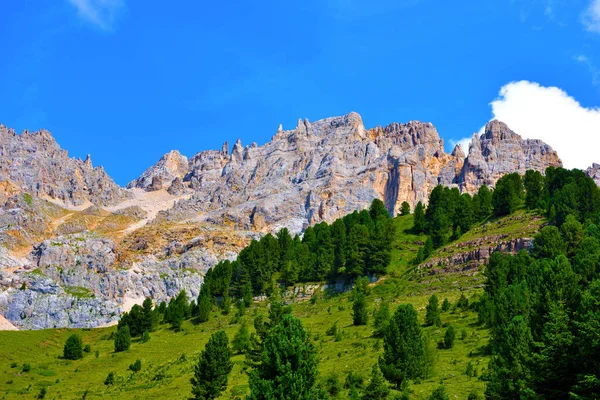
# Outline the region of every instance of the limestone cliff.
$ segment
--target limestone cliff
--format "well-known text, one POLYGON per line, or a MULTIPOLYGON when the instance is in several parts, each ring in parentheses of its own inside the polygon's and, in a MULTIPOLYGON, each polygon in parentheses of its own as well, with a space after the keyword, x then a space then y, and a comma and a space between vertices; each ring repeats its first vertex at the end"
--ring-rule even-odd
POLYGON ((93 167, 89 155, 85 161, 68 157, 68 152, 60 148, 50 133, 45 130, 34 132, 23 131, 20 135, 0 124, 0 202, 4 203, 10 196, 20 192, 26 192, 38 197, 46 197, 63 203, 68 206, 76 206, 88 203, 105 206, 117 203, 128 197, 128 193, 117 185, 108 175, 102 167, 93 167))

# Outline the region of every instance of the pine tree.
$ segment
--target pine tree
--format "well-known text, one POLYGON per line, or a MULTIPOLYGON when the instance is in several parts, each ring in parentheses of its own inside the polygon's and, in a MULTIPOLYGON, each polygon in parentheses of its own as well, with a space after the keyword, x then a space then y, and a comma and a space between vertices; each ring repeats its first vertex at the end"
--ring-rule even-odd
POLYGON ((252 400, 287 399, 307 400, 312 399, 314 386, 318 372, 318 357, 315 349, 302 325, 301 321, 289 314, 285 314, 279 323, 270 330, 265 340, 260 365, 250 373, 249 382, 251 392, 248 398, 252 400))
POLYGON ((198 306, 197 318, 199 322, 208 322, 212 308, 213 303, 213 299, 211 295, 209 285, 203 284, 200 290, 198 297, 198 303, 197 308, 198 306))
POLYGON ((383 336, 391 318, 391 314, 390 312, 388 302, 382 301, 379 307, 374 314, 374 322, 375 336, 383 336))
POLYGON ((143 301, 141 313, 142 318, 142 322, 140 328, 141 331, 140 334, 146 331, 150 332, 155 330, 157 323, 156 314, 153 309, 152 299, 148 297, 143 301))
POLYGON ((530 210, 541 208, 544 206, 544 199, 545 195, 544 190, 544 178, 540 172, 532 170, 527 170, 524 177, 523 182, 526 193, 525 196, 525 203, 526 207, 530 210))
POLYGON ((217 398, 227 388, 228 376, 234 366, 231 360, 231 351, 229 347, 228 337, 224 331, 218 331, 211 336, 205 348, 200 355, 198 362, 194 369, 194 375, 191 379, 193 399, 210 400, 217 398))
POLYGON ((244 321, 240 327, 240 328, 234 337, 232 341, 232 347, 234 351, 238 354, 245 354, 250 347, 250 332, 247 325, 244 321))
POLYGON ((444 298, 443 302, 442 303, 441 311, 444 312, 448 311, 450 309, 450 305, 451 306, 449 301, 448 298, 444 298))
POLYGON ((405 216, 410 214, 410 206, 408 202, 404 201, 401 205, 401 210, 400 214, 401 216, 405 216))
POLYGON ((353 308, 353 321, 354 325, 366 325, 368 321, 368 311, 366 307, 366 297, 363 292, 359 292, 354 295, 353 308))
POLYGON ((119 327, 116 333, 114 339, 114 346, 115 352, 120 352, 128 350, 130 346, 131 342, 131 338, 129 326, 124 326, 120 328, 119 327))
POLYGON ((372 370, 371 379, 368 386, 366 388, 362 400, 385 400, 388 396, 390 391, 385 380, 381 371, 377 363, 373 365, 372 370))
POLYGON ((65 343, 63 350, 63 358, 70 360, 77 360, 83 358, 83 348, 82 341, 81 337, 75 334, 71 334, 65 343))
POLYGON ((426 309, 425 324, 429 326, 433 325, 437 326, 441 326, 441 320, 439 306, 439 302, 437 297, 434 293, 429 299, 428 306, 427 304, 426 309))
POLYGON ((454 345, 456 334, 455 328, 451 325, 447 327, 444 337, 444 345, 446 349, 451 349, 454 345))
POLYGON ((429 398, 429 400, 449 400, 449 398, 447 394, 446 395, 445 386, 441 385, 433 391, 429 398))
POLYGON ((417 312, 411 304, 401 304, 396 310, 384 335, 384 353, 379 360, 379 365, 383 374, 389 382, 395 385, 397 389, 401 388, 406 379, 415 379, 424 377, 427 373, 429 360, 427 356, 427 344, 419 323, 417 312))
POLYGON ((425 218, 425 208, 420 200, 416 206, 414 211, 413 228, 414 233, 423 233, 426 229, 427 224, 425 218))
POLYGON ((479 209, 478 220, 482 221, 491 215, 493 211, 492 198, 492 193, 486 185, 482 185, 478 190, 477 194, 479 201, 479 209))

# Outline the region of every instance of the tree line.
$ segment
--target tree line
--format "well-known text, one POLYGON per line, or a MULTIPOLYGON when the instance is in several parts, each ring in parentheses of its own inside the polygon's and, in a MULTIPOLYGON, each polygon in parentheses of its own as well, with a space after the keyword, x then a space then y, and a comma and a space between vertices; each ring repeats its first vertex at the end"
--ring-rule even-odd
MULTIPOLYGON (((544 175, 528 171, 523 181, 524 193, 515 177, 503 194, 507 200, 505 206, 517 202, 516 198, 521 197, 527 208, 543 210, 550 222, 535 237, 532 252, 523 251, 516 255, 493 254, 485 271, 485 291, 478 305, 479 321, 491 328, 490 350, 492 357, 488 367, 486 399, 522 398, 533 399, 600 399, 600 191, 593 181, 580 171, 549 167, 544 175)), ((509 206, 501 211, 508 212, 514 207, 509 206)))

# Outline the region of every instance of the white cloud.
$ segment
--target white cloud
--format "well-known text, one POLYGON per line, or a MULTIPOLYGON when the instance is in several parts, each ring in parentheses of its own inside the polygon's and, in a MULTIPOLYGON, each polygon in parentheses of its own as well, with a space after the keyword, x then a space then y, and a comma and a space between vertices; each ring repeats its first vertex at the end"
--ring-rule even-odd
POLYGON ((575 60, 584 65, 587 67, 592 77, 592 83, 595 87, 596 86, 600 85, 600 71, 592 61, 590 58, 585 55, 581 54, 576 56, 575 55, 575 60))
POLYGON ((72 5, 76 7, 78 16, 83 20, 90 23, 103 30, 111 31, 117 18, 124 9, 124 0, 68 0, 72 5))
POLYGON ((546 87, 534 82, 520 81, 510 83, 500 88, 499 97, 490 103, 492 108, 493 118, 504 122, 515 132, 525 138, 540 139, 552 146, 558 153, 566 168, 574 168, 585 169, 594 162, 600 163, 600 108, 588 108, 581 106, 579 102, 558 87, 546 87))
POLYGON ((600 0, 592 0, 590 4, 582 16, 582 20, 587 30, 593 32, 600 33, 600 0))

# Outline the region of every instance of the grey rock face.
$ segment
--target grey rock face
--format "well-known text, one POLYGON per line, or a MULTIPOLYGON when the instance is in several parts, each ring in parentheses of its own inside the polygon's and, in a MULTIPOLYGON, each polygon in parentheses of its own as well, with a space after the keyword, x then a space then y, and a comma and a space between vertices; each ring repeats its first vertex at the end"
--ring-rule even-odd
POLYGON ((470 146, 469 153, 465 161, 462 173, 459 178, 459 185, 463 191, 474 192, 480 186, 484 184, 493 186, 500 177, 505 174, 515 172, 522 174, 529 169, 543 171, 550 166, 558 167, 563 165, 557 154, 550 146, 539 140, 528 139, 524 140, 517 134, 512 131, 502 122, 495 120, 488 123, 485 128, 485 132, 480 136, 474 135, 470 146))
POLYGON ((114 204, 126 198, 129 194, 115 184, 101 166, 93 168, 89 156, 85 161, 68 157, 68 153, 59 146, 49 132, 45 130, 31 133, 27 131, 19 134, 0 124, 0 183, 0 192, 13 191, 23 191, 39 197, 47 197, 59 200, 68 205, 80 205, 88 201, 94 204, 106 206, 114 204))
POLYGON ((493 184, 504 173, 516 171, 524 173, 528 168, 542 170, 551 165, 561 165, 558 156, 548 145, 536 140, 524 140, 499 121, 490 121, 482 137, 474 136, 468 158, 458 146, 451 154, 445 153, 443 142, 432 124, 414 121, 404 124, 394 123, 384 127, 365 129, 360 116, 354 112, 345 116, 329 118, 311 123, 307 120, 299 120, 295 130, 279 129, 270 142, 260 147, 255 144, 244 147, 238 139, 229 155, 225 149, 201 152, 191 158, 183 181, 188 182, 194 193, 190 199, 178 202, 173 208, 160 214, 160 218, 172 221, 198 219, 218 224, 231 224, 235 227, 263 231, 276 230, 285 226, 297 233, 309 225, 323 220, 331 221, 355 210, 368 207, 373 198, 381 198, 390 212, 395 215, 404 200, 413 206, 419 201, 426 201, 429 193, 437 184, 454 185, 467 192, 474 192, 482 184, 493 184))
POLYGON ((149 168, 137 179, 129 183, 127 187, 130 188, 139 187, 151 191, 158 190, 169 187, 176 178, 182 179, 188 171, 188 162, 187 157, 183 156, 177 150, 173 150, 166 154, 154 165, 149 168))
POLYGON ((191 299, 197 296, 206 271, 217 263, 217 258, 203 247, 199 246, 172 254, 164 259, 148 256, 126 269, 115 268, 115 245, 112 240, 87 233, 63 236, 42 242, 29 254, 27 263, 10 257, 11 267, 24 266, 16 271, 5 272, 0 269, 0 312, 15 326, 26 329, 40 329, 52 327, 93 327, 115 322, 130 300, 140 301, 149 296, 156 302, 169 300, 182 290, 186 290, 191 299))
POLYGON ((594 163, 585 171, 587 176, 591 177, 596 183, 596 184, 600 186, 600 164, 594 163))

